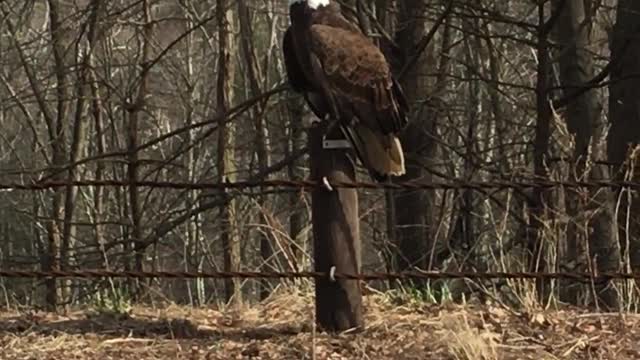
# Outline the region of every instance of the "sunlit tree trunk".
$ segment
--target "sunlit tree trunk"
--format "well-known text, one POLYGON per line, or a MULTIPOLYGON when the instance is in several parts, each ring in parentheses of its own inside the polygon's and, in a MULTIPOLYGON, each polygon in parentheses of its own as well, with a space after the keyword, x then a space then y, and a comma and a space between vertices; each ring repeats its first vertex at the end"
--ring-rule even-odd
MULTIPOLYGON (((256 35, 252 29, 252 25, 248 6, 246 0, 237 0, 240 31, 241 45, 247 73, 246 75, 251 89, 250 96, 257 96, 262 92, 261 85, 264 81, 260 67, 255 52, 255 44, 253 39, 256 35)), ((251 113, 255 127, 255 152, 257 156, 259 173, 264 173, 270 165, 271 161, 269 145, 268 143, 269 135, 266 122, 265 105, 260 101, 256 110, 251 113)), ((260 238, 259 243, 261 255, 262 265, 267 268, 273 262, 272 258, 274 253, 272 246, 265 231, 260 231, 260 238)), ((270 211, 266 206, 269 202, 269 196, 265 195, 260 195, 257 200, 257 204, 262 218, 265 214, 263 212, 270 211)), ((269 281, 265 280, 261 282, 260 297, 263 299, 267 297, 269 293, 269 281)))
POLYGON ((73 222, 78 190, 76 186, 72 186, 70 183, 77 180, 79 172, 78 165, 75 165, 83 154, 88 142, 88 138, 86 134, 89 123, 86 119, 85 109, 88 89, 89 75, 89 68, 92 55, 90 50, 96 39, 96 29, 101 2, 95 0, 89 5, 90 13, 87 22, 87 45, 77 44, 74 49, 77 78, 75 80, 75 108, 68 161, 70 165, 67 174, 67 179, 69 183, 66 187, 64 210, 64 223, 62 236, 60 260, 63 271, 70 266, 69 259, 72 255, 73 243, 76 236, 76 227, 73 222), (78 61, 82 53, 82 63, 78 61))
MULTIPOLYGON (((217 0, 218 49, 219 53, 217 72, 216 100, 218 113, 224 114, 229 110, 233 95, 233 82, 235 78, 235 64, 232 56, 235 52, 234 35, 234 18, 228 0, 217 0)), ((225 271, 236 271, 240 270, 241 252, 237 230, 236 217, 237 212, 236 201, 223 189, 221 195, 225 198, 224 205, 220 207, 221 237, 223 249, 224 265, 225 271)), ((236 181, 234 157, 235 153, 235 123, 223 120, 219 123, 217 154, 217 170, 219 183, 236 181)), ((242 302, 242 295, 239 278, 225 280, 225 300, 238 304, 242 302)))
MULTIPOLYGON (((52 180, 64 180, 64 174, 60 168, 65 164, 67 158, 66 139, 67 141, 66 125, 69 115, 71 94, 68 70, 71 64, 69 55, 73 53, 67 50, 71 44, 71 31, 65 27, 70 24, 63 24, 64 14, 64 7, 59 0, 49 0, 49 23, 52 40, 56 85, 56 115, 45 115, 51 140, 53 173, 52 180)), ((64 208, 64 189, 55 189, 51 206, 51 219, 47 225, 48 247, 46 270, 57 270, 61 268, 60 259, 67 257, 61 253, 64 208)), ((58 296, 55 279, 46 279, 47 288, 46 299, 47 306, 51 311, 57 307, 58 296)))
MULTIPOLYGON (((139 181, 139 153, 138 155, 140 117, 142 111, 145 106, 145 100, 148 90, 148 79, 149 73, 148 62, 150 59, 150 43, 153 33, 153 27, 150 4, 149 0, 143 0, 141 4, 144 23, 141 36, 141 40, 142 46, 140 59, 141 71, 139 75, 140 80, 135 97, 127 109, 128 120, 127 135, 127 147, 128 153, 127 176, 130 184, 128 188, 129 198, 129 213, 131 224, 129 235, 130 240, 133 245, 135 256, 134 269, 137 271, 143 271, 144 256, 147 245, 142 242, 142 210, 140 196, 138 188, 135 183, 139 181)), ((142 296, 142 289, 139 284, 134 291, 137 297, 142 296)))

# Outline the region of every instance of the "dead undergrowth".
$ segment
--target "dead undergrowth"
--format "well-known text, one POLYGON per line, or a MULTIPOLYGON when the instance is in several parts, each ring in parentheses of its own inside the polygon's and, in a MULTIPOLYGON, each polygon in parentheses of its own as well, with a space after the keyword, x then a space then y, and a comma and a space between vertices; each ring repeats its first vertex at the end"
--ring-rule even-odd
POLYGON ((329 335, 313 332, 313 298, 293 291, 282 291, 259 306, 246 309, 224 310, 170 306, 159 309, 133 307, 128 315, 107 315, 78 310, 63 316, 44 313, 4 312, 0 314, 0 358, 5 359, 263 359, 397 359, 635 359, 640 358, 640 349, 636 345, 640 339, 640 316, 619 314, 597 314, 568 309, 530 313, 521 313, 490 305, 441 305, 392 303, 388 296, 377 294, 366 297, 366 330, 358 334, 329 335))

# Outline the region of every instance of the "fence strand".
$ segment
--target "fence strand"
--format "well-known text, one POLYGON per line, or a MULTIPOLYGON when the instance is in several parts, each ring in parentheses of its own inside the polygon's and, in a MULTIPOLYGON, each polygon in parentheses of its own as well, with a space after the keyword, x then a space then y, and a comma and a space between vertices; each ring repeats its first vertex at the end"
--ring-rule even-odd
MULTIPOLYGON (((312 271, 294 272, 200 272, 174 271, 138 271, 88 270, 80 270, 60 271, 0 270, 0 277, 9 278, 109 278, 164 278, 183 279, 206 278, 221 279, 236 278, 253 279, 276 278, 284 279, 301 278, 329 278, 329 273, 312 271)), ((640 273, 626 273, 604 272, 595 274, 580 272, 450 272, 425 271, 408 271, 395 273, 379 272, 374 272, 357 274, 341 273, 336 272, 333 276, 337 279, 347 279, 369 281, 375 280, 442 279, 473 279, 478 280, 501 279, 568 279, 581 282, 594 282, 599 283, 617 279, 622 280, 635 280, 640 279, 640 273)))
MULTIPOLYGON (((328 278, 330 273, 318 272, 200 272, 172 271, 126 271, 104 270, 41 271, 19 270, 0 270, 0 277, 5 278, 170 278, 178 279, 203 278, 225 279, 234 278, 256 279, 273 278, 328 278)), ((640 279, 640 274, 604 272, 599 274, 562 272, 445 272, 407 271, 406 272, 388 273, 375 272, 359 274, 335 273, 334 279, 350 279, 367 281, 378 280, 437 279, 567 279, 580 282, 605 282, 616 279, 635 280, 640 279)), ((71 186, 131 186, 193 190, 218 189, 237 189, 275 187, 304 188, 324 187, 325 183, 309 180, 296 180, 275 179, 259 181, 242 181, 219 183, 201 183, 146 181, 133 182, 118 180, 47 181, 30 183, 0 183, 0 191, 25 190, 43 190, 71 186)), ((629 181, 600 180, 582 181, 529 180, 531 181, 499 181, 477 182, 458 181, 454 182, 435 182, 407 181, 392 183, 356 182, 331 182, 331 187, 375 189, 472 189, 547 188, 558 187, 577 188, 581 187, 640 188, 640 183, 629 181)))
MULTIPOLYGON (((330 186, 341 188, 384 189, 407 189, 411 190, 428 189, 498 189, 551 188, 555 187, 578 188, 582 187, 591 188, 640 188, 640 182, 605 180, 573 181, 529 180, 527 181, 490 181, 482 182, 456 181, 444 182, 406 181, 390 183, 381 183, 357 181, 352 182, 332 181, 330 186)), ((242 181, 219 183, 214 182, 206 183, 147 181, 132 182, 120 180, 91 180, 63 181, 52 181, 28 183, 0 183, 0 190, 8 191, 13 190, 43 190, 71 186, 93 186, 97 187, 114 186, 130 186, 179 189, 187 190, 226 189, 237 189, 273 187, 304 188, 312 188, 326 185, 321 182, 310 180, 298 180, 274 179, 273 180, 251 181, 242 181)))

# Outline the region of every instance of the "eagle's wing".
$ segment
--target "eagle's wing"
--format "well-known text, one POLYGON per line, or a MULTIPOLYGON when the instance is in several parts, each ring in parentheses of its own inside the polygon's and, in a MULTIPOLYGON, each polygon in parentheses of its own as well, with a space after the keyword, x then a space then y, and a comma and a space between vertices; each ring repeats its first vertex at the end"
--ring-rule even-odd
POLYGON ((310 90, 309 84, 301 67, 296 56, 295 48, 291 30, 291 26, 285 31, 283 39, 282 48, 284 59, 284 63, 288 81, 294 91, 299 92, 310 90))
POLYGON ((383 54, 373 42, 361 33, 326 25, 316 24, 311 27, 311 49, 319 60, 325 73, 325 77, 331 86, 334 95, 342 99, 341 103, 349 103, 361 122, 373 130, 378 130, 385 134, 397 133, 405 127, 407 122, 406 113, 406 101, 401 97, 402 93, 392 76, 389 64, 383 54))
POLYGON ((326 101, 315 90, 312 84, 307 77, 300 64, 297 57, 290 26, 285 32, 283 39, 282 48, 284 59, 285 70, 287 75, 287 80, 294 91, 302 94, 311 110, 318 118, 323 119, 328 111, 326 101))

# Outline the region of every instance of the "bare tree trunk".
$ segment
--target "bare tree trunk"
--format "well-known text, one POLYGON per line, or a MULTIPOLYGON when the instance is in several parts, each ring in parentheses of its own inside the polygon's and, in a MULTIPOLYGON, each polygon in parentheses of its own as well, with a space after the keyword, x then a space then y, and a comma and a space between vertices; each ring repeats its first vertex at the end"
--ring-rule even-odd
MULTIPOLYGON (((589 189, 580 192, 569 190, 566 198, 569 218, 571 222, 582 220, 582 224, 574 224, 569 228, 568 239, 568 256, 567 263, 572 261, 582 265, 591 259, 595 260, 593 271, 619 271, 620 259, 619 246, 615 232, 613 220, 612 198, 609 189, 589 189), (586 211, 594 214, 588 217, 578 215, 586 211), (588 253, 580 253, 586 249, 588 253)), ((560 68, 560 80, 566 97, 581 86, 585 86, 595 75, 593 61, 589 50, 590 30, 583 0, 554 0, 556 8, 561 1, 565 2, 556 26, 557 34, 561 44, 559 60, 560 68)), ((598 134, 601 106, 598 102, 595 90, 589 90, 568 104, 566 119, 569 131, 575 138, 574 158, 572 164, 575 168, 571 172, 572 180, 586 181, 590 178, 608 178, 608 171, 603 165, 592 164, 587 168, 587 162, 590 157, 589 149, 592 137, 598 134)), ((617 307, 617 295, 610 283, 598 284, 597 292, 606 307, 613 309, 617 307)), ((577 291, 571 291, 567 293, 570 301, 577 303, 578 297, 577 291)), ((597 151, 595 143, 592 148, 597 151)), ((568 288, 568 285, 560 288, 568 288)))
MULTIPOLYGON (((103 103, 99 86, 98 79, 95 68, 95 51, 98 46, 96 36, 95 35, 88 37, 88 60, 87 73, 91 96, 90 109, 94 124, 95 138, 95 155, 100 156, 104 154, 106 146, 105 131, 103 112, 103 103)), ((109 194, 102 185, 93 187, 93 207, 91 210, 91 214, 94 224, 94 239, 95 245, 100 253, 100 262, 98 266, 107 269, 111 268, 105 247, 106 241, 106 227, 102 224, 106 218, 105 213, 105 199, 109 194)), ((105 170, 105 164, 101 161, 97 161, 96 164, 94 177, 97 182, 104 178, 105 170)), ((100 0, 94 0, 93 4, 96 15, 100 12, 99 8, 102 3, 100 0)), ((108 281, 112 291, 115 291, 114 279, 108 281)))
MULTIPOLYGON (((93 1, 90 6, 91 10, 88 21, 87 41, 89 45, 85 47, 82 64, 78 64, 76 59, 78 76, 76 80, 76 104, 69 156, 69 163, 74 164, 79 160, 87 144, 86 130, 88 123, 85 119, 85 103, 91 56, 91 45, 95 43, 96 33, 96 26, 101 3, 100 1, 93 1)), ((70 184, 78 178, 77 166, 71 166, 68 171, 67 180, 69 183, 66 188, 64 211, 64 224, 62 236, 61 253, 60 257, 61 267, 64 270, 70 266, 67 256, 71 256, 76 230, 73 219, 76 201, 77 187, 70 184)), ((76 46, 76 58, 80 56, 82 46, 79 41, 76 46)))
MULTIPOLYGON (((552 114, 548 96, 550 72, 548 35, 549 31, 545 14, 545 7, 543 2, 538 5, 537 58, 536 109, 537 115, 535 130, 533 161, 534 174, 536 179, 544 180, 548 178, 546 162, 548 155, 551 132, 551 120, 552 114)), ((548 213, 546 209, 549 203, 549 189, 537 187, 533 189, 531 198, 529 202, 530 225, 527 229, 527 243, 529 254, 529 271, 547 271, 545 252, 544 222, 548 213)), ((544 279, 536 279, 539 300, 544 301, 549 290, 549 282, 544 279)))
MULTIPOLYGON (((144 22, 142 36, 142 48, 141 61, 140 84, 137 90, 137 95, 133 103, 128 108, 128 118, 129 120, 127 132, 128 167, 127 172, 128 180, 130 184, 128 188, 129 196, 129 209, 131 222, 130 241, 134 248, 135 257, 134 270, 139 271, 143 271, 143 263, 146 246, 142 238, 142 231, 141 224, 142 212, 138 189, 136 184, 139 180, 139 174, 138 145, 140 112, 145 105, 145 100, 148 89, 148 77, 149 73, 148 62, 150 58, 150 43, 153 32, 153 25, 150 12, 151 10, 149 0, 143 0, 141 5, 144 16, 144 22)), ((142 295, 142 289, 138 281, 134 294, 139 299, 142 295)))
MULTIPOLYGON (((264 81, 260 77, 261 71, 254 51, 253 34, 249 11, 245 0, 238 0, 238 6, 240 33, 242 49, 252 96, 259 96, 262 92, 260 84, 264 81)), ((269 134, 265 120, 265 107, 263 102, 258 102, 257 111, 252 112, 256 131, 255 146, 255 150, 258 161, 258 169, 260 173, 264 173, 271 163, 269 146, 268 142, 269 134)), ((262 262, 262 267, 268 268, 274 253, 268 237, 263 230, 260 234, 260 247, 262 262)), ((257 200, 259 211, 269 211, 264 206, 269 203, 269 197, 266 195, 260 195, 257 200)), ((260 298, 263 299, 269 295, 269 280, 261 280, 260 298)), ((262 187, 259 191, 265 191, 262 187)))
MULTIPOLYGON (((69 29, 62 26, 61 19, 65 17, 59 0, 49 0, 49 19, 54 57, 57 95, 57 111, 56 118, 50 117, 49 129, 51 138, 53 171, 54 175, 51 180, 63 180, 63 174, 59 168, 65 164, 66 158, 66 135, 65 126, 69 112, 70 96, 68 77, 70 62, 66 51, 71 42, 69 29)), ((53 196, 51 210, 51 219, 47 226, 48 238, 48 258, 46 270, 60 270, 60 258, 67 257, 61 253, 62 227, 61 219, 64 215, 63 201, 64 189, 55 189, 53 196)), ((48 310, 56 310, 58 296, 55 279, 46 279, 47 286, 46 301, 48 310)))
MULTIPOLYGON (((609 97, 609 116, 611 123, 607 141, 608 158, 610 162, 614 163, 615 177, 620 180, 624 179, 638 182, 638 156, 628 158, 627 155, 634 152, 632 148, 637 147, 640 141, 640 98, 637 93, 640 88, 640 63, 637 59, 640 55, 640 2, 633 0, 618 0, 616 23, 613 29, 611 47, 611 60, 615 65, 610 74, 609 97)), ((625 254, 625 260, 633 272, 640 271, 640 221, 637 216, 640 211, 640 199, 637 194, 637 190, 627 188, 616 192, 619 199, 618 230, 619 238, 625 254)))
MULTIPOLYGON (((231 101, 233 97, 233 81, 235 77, 235 66, 232 56, 235 52, 235 47, 233 38, 234 28, 233 12, 229 7, 229 0, 217 0, 218 49, 219 55, 217 74, 217 112, 223 114, 229 110, 231 101)), ((221 194, 225 200, 224 205, 220 208, 221 232, 225 271, 239 271, 241 262, 241 250, 236 225, 236 201, 227 194, 226 190, 222 190, 221 194)), ((217 168, 219 182, 232 182, 236 179, 234 159, 235 153, 235 125, 231 122, 227 123, 225 120, 221 120, 218 131, 217 168)), ((242 303, 242 294, 239 279, 225 279, 225 301, 233 300, 234 305, 242 303)))
MULTIPOLYGON (((399 190, 394 193, 393 210, 395 217, 395 228, 391 236, 395 241, 399 251, 396 255, 396 269, 405 270, 414 267, 426 268, 427 264, 428 252, 431 248, 432 236, 430 229, 432 219, 432 192, 421 190, 399 190)), ((402 85, 408 101, 413 107, 418 115, 410 121, 408 127, 401 135, 401 140, 406 157, 406 174, 398 179, 402 181, 416 180, 429 182, 431 175, 422 170, 432 157, 435 146, 434 142, 428 136, 434 133, 435 119, 429 115, 425 115, 424 106, 420 100, 426 89, 426 85, 420 75, 424 67, 415 64, 401 80, 402 85)), ((399 2, 399 18, 398 23, 404 25, 396 34, 397 42, 404 52, 404 60, 414 57, 416 44, 420 41, 425 31, 425 21, 423 16, 426 5, 426 1, 406 0, 399 2)), ((426 64, 426 61, 418 61, 417 64, 426 64)))
MULTIPOLYGON (((201 215, 196 215, 187 222, 186 227, 186 238, 184 254, 185 261, 184 271, 204 271, 204 263, 201 258, 202 254, 201 227, 201 215)), ((189 126, 193 125, 196 114, 195 109, 199 100, 201 99, 201 92, 197 86, 193 85, 197 83, 198 76, 194 70, 197 53, 194 42, 195 36, 191 33, 186 39, 186 63, 187 81, 191 90, 185 108, 185 125, 189 126)), ((185 164, 188 174, 188 180, 192 182, 197 181, 197 153, 194 134, 190 131, 186 133, 186 139, 189 149, 186 155, 185 164)), ((199 278, 186 281, 191 303, 201 305, 205 304, 205 279, 199 278)), ((198 201, 199 190, 189 190, 187 197, 188 197, 187 204, 194 206, 198 201)), ((188 21, 189 28, 194 25, 193 21, 188 21)))
MULTIPOLYGON (((3 26, 7 29, 21 65, 32 91, 41 117, 45 122, 49 145, 51 150, 51 157, 47 154, 39 140, 35 129, 34 120, 26 106, 18 101, 18 105, 34 130, 34 154, 36 149, 41 149, 42 155, 50 167, 49 176, 51 180, 63 181, 62 174, 59 168, 65 163, 65 143, 66 135, 64 126, 58 119, 64 119, 68 104, 65 62, 63 50, 69 39, 63 36, 68 33, 61 28, 58 1, 49 0, 47 4, 49 5, 48 22, 54 53, 54 68, 56 80, 57 111, 56 117, 46 100, 44 88, 37 78, 37 72, 31 64, 19 40, 19 23, 13 24, 11 13, 1 1, 0 7, 5 19, 3 26)), ((59 221, 62 217, 62 203, 63 189, 55 189, 51 199, 51 215, 45 222, 47 238, 40 248, 40 266, 43 271, 58 270, 61 234, 59 221)), ((55 278, 45 279, 45 291, 44 298, 46 310, 56 311, 59 296, 55 278)), ((38 199, 43 195, 39 193, 34 195, 34 214, 38 219, 45 210, 40 211, 42 205, 38 199)), ((11 94, 16 93, 5 79, 5 87, 11 94)), ((38 241, 40 233, 36 231, 38 241)))
MULTIPOLYGON (((303 237, 303 233, 308 223, 308 218, 306 210, 303 204, 304 196, 304 192, 293 192, 288 196, 290 205, 289 226, 289 233, 292 243, 290 247, 295 260, 294 263, 297 267, 297 271, 301 265, 300 248, 303 248, 308 243, 309 235, 303 237)), ((288 116, 287 130, 289 131, 288 136, 288 145, 286 151, 287 157, 297 153, 304 148, 306 139, 305 132, 303 128, 304 107, 302 99, 296 97, 288 100, 286 105, 288 116)), ((290 163, 287 167, 288 179, 295 180, 304 180, 304 171, 301 169, 302 165, 298 159, 290 163)))
MULTIPOLYGON (((91 95, 91 113, 94 121, 95 139, 95 155, 99 156, 105 153, 106 146, 104 120, 102 111, 103 105, 97 77, 95 70, 95 50, 97 46, 95 36, 89 38, 88 72, 91 95)), ((93 200, 94 204, 93 209, 93 219, 95 224, 94 231, 94 237, 97 248, 101 250, 103 258, 103 267, 109 268, 108 260, 104 251, 105 239, 104 226, 102 225, 104 209, 104 200, 108 193, 105 191, 104 187, 96 186, 93 190, 93 200)), ((98 182, 104 178, 105 168, 103 161, 97 161, 95 171, 95 178, 98 182)), ((95 0, 94 6, 97 8, 101 0, 95 0)))
MULTIPOLYGON (((501 70, 501 64, 498 58, 499 53, 495 50, 494 39, 488 37, 483 40, 486 46, 489 64, 490 78, 496 85, 489 86, 488 91, 493 118, 495 131, 496 153, 494 157, 498 159, 497 168, 505 172, 509 169, 508 158, 505 153, 505 135, 507 128, 503 109, 504 105, 501 100, 500 96, 501 70)), ((487 22, 483 27, 487 34, 491 34, 491 26, 487 22)))
MULTIPOLYGON (((460 271, 468 260, 473 260, 474 243, 476 239, 474 234, 472 214, 473 210, 474 195, 472 189, 464 189, 459 192, 456 190, 454 198, 459 204, 457 217, 451 239, 450 247, 458 252, 459 257, 462 261, 459 265, 460 271)), ((467 85, 469 103, 466 110, 468 120, 465 142, 464 166, 462 172, 463 181, 472 181, 475 172, 473 158, 476 152, 475 141, 481 105, 479 82, 470 80, 467 85)), ((480 69, 481 60, 479 52, 482 48, 478 37, 469 38, 465 42, 465 61, 474 67, 467 68, 467 78, 473 78, 475 69, 480 69)), ((463 28, 468 28, 470 32, 480 33, 478 19, 463 20, 463 28)), ((476 267, 471 265, 472 269, 476 267)))

